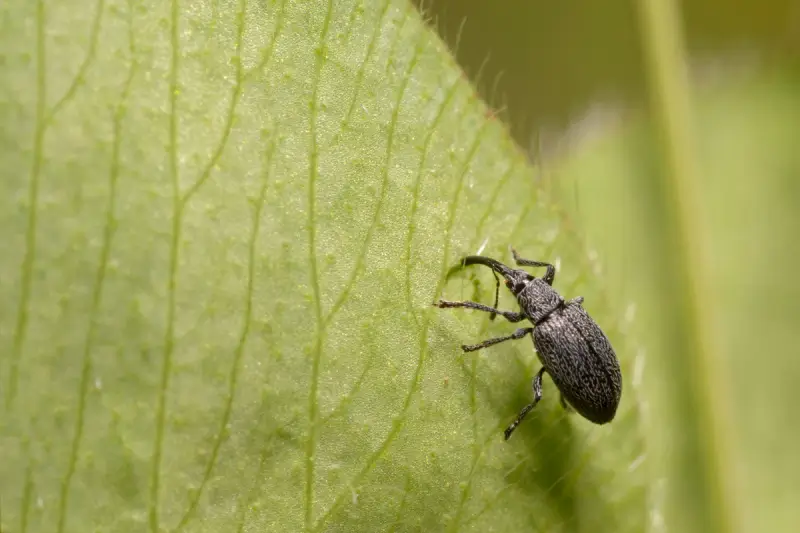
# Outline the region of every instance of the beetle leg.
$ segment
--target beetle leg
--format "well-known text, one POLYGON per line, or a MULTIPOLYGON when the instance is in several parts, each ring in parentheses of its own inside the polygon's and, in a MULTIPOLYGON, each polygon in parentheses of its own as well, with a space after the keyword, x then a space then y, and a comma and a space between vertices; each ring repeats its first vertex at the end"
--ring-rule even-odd
POLYGON ((566 301, 564 305, 566 306, 573 305, 580 305, 584 302, 584 298, 583 296, 579 296, 567 301, 566 301))
MULTIPOLYGON (((496 281, 496 291, 495 298, 494 307, 497 308, 499 303, 499 298, 500 280, 496 272, 493 270, 492 272, 496 281)), ((497 316, 496 313, 491 313, 490 316, 490 320, 494 320, 497 316)))
POLYGON ((560 394, 560 402, 564 410, 570 412, 574 410, 571 407, 566 401, 563 394, 564 393, 560 394))
POLYGON ((512 433, 525 417, 537 404, 541 400, 542 394, 542 377, 545 371, 545 367, 542 367, 533 379, 532 386, 534 393, 534 397, 533 401, 522 409, 515 420, 504 432, 505 440, 508 440, 512 433))
POLYGON ((469 301, 463 301, 459 302, 443 300, 440 299, 438 303, 433 304, 440 308, 453 308, 458 307, 469 308, 483 311, 503 316, 505 318, 510 322, 515 323, 523 320, 527 317, 524 314, 510 311, 504 311, 475 302, 469 301))
POLYGON ((533 327, 528 328, 520 328, 510 335, 488 339, 478 344, 472 345, 462 345, 462 350, 465 352, 471 352, 496 344, 509 340, 515 340, 523 338, 524 336, 533 332, 533 327))
POLYGON ((516 251, 512 247, 511 251, 517 265, 524 266, 546 267, 547 270, 543 278, 548 285, 552 285, 555 275, 555 267, 551 264, 543 262, 521 258, 516 251))

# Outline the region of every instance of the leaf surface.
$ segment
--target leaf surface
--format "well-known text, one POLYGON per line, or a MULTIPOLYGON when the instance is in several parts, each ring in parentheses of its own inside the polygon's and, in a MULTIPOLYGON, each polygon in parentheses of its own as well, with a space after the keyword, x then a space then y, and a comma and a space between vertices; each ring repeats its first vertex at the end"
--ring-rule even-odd
POLYGON ((542 194, 542 176, 531 168, 484 106, 440 42, 407 2, 180 1, 147 3, 73 0, 57 4, 16 1, 4 4, 0 42, 6 67, 0 110, 0 243, 2 419, 0 423, 0 527, 5 531, 638 531, 644 519, 643 443, 630 370, 633 358, 594 273, 597 267, 563 213, 542 194), (495 285, 490 273, 474 269, 445 281, 445 273, 462 255, 478 251, 508 261, 509 243, 531 258, 555 260, 561 267, 555 284, 568 298, 581 294, 618 349, 626 378, 623 402, 614 425, 598 427, 562 411, 553 383, 546 377, 544 401, 506 444, 501 431, 531 398, 530 381, 539 366, 529 340, 463 356, 459 345, 510 332, 516 327, 476 313, 432 309, 435 298, 491 300, 495 285))

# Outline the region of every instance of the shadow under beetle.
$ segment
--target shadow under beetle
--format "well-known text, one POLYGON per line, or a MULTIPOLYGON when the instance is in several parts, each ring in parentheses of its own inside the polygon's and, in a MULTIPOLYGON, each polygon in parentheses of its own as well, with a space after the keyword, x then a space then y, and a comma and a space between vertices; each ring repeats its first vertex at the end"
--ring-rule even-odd
POLYGON ((534 326, 518 329, 510 335, 488 339, 476 345, 462 345, 463 352, 471 352, 509 340, 520 339, 531 333, 542 367, 532 381, 533 401, 524 407, 504 433, 506 440, 542 397, 542 375, 547 372, 561 393, 561 403, 566 408, 571 407, 588 420, 597 424, 609 423, 614 417, 621 397, 622 383, 619 363, 607 337, 582 307, 583 296, 565 301, 551 286, 555 277, 555 268, 552 264, 520 258, 512 247, 512 254, 518 266, 547 267, 543 278, 536 278, 524 270, 511 268, 493 259, 482 256, 466 256, 456 268, 477 264, 491 267, 497 282, 494 308, 470 300, 459 302, 440 300, 435 305, 440 308, 462 307, 489 312, 492 320, 499 314, 514 324, 527 318, 534 326), (497 310, 500 281, 496 274, 502 275, 506 285, 520 304, 520 312, 497 310))

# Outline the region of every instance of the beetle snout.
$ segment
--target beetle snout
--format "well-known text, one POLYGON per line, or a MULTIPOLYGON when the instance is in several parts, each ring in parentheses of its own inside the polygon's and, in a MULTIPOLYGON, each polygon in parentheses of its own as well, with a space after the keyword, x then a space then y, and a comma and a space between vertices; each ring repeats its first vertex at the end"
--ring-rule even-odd
POLYGON ((535 278, 527 272, 520 270, 513 270, 506 277, 505 283, 507 288, 516 296, 525 288, 530 280, 535 278))

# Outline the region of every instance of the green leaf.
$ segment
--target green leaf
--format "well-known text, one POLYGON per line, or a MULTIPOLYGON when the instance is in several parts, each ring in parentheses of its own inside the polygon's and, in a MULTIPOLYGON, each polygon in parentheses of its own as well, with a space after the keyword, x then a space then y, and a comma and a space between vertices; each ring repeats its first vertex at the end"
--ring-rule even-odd
POLYGON ((0 421, 0 527, 4 531, 616 531, 640 531, 645 519, 644 443, 632 374, 635 351, 596 274, 601 267, 566 214, 544 195, 542 175, 527 164, 502 125, 493 120, 448 53, 410 4, 403 1, 381 3, 260 1, 132 2, 102 0, 53 4, 42 1, 4 3, 0 44, 4 66, 0 111, 0 243, 2 417, 0 421), (529 342, 507 343, 481 353, 462 355, 459 345, 508 332, 514 327, 475 313, 431 308, 437 296, 490 301, 495 287, 488 271, 467 271, 446 283, 444 273, 464 254, 478 251, 507 261, 509 243, 532 258, 551 258, 561 265, 555 285, 569 298, 581 294, 617 346, 626 379, 622 404, 614 424, 598 427, 564 412, 548 377, 543 401, 506 444, 501 431, 531 398, 530 381, 539 365, 529 342))

